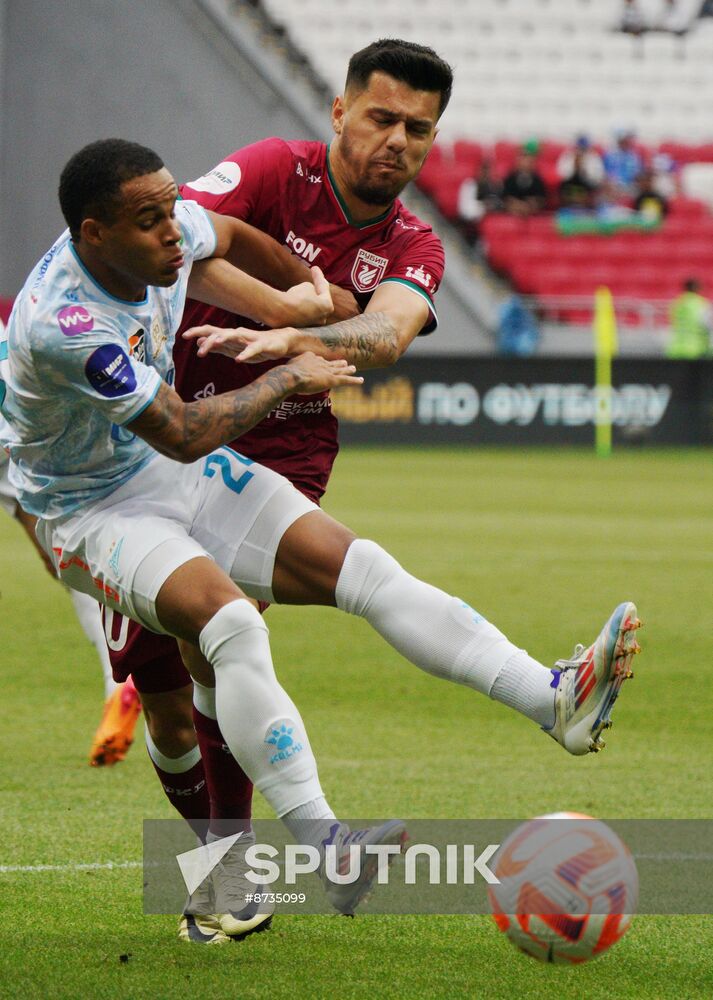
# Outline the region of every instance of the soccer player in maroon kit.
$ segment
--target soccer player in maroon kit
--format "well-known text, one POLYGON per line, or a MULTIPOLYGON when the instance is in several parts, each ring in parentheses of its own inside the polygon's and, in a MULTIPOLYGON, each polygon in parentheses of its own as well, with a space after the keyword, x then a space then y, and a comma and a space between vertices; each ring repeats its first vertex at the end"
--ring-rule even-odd
MULTIPOLYGON (((207 174, 181 188, 183 195, 214 211, 239 218, 273 237, 306 263, 320 266, 330 283, 352 292, 362 313, 325 328, 249 331, 250 321, 194 301, 187 303, 182 329, 199 327, 204 340, 178 338, 175 345, 176 389, 186 401, 246 385, 282 358, 308 349, 328 358, 345 358, 361 369, 394 364, 416 335, 430 333, 437 323, 433 300, 444 270, 442 243, 429 226, 406 209, 397 196, 418 173, 436 136, 438 119, 448 103, 452 81, 451 68, 427 47, 397 40, 381 40, 356 53, 350 61, 344 93, 333 101, 332 120, 335 135, 329 147, 321 142, 268 139, 236 151, 207 174), (237 327, 241 334, 221 335, 214 328, 237 327), (252 363, 236 363, 232 358, 242 350, 252 363)), ((217 723, 211 679, 193 685, 173 638, 152 634, 108 612, 105 624, 116 680, 132 675, 146 714, 148 750, 167 796, 188 821, 210 816, 210 832, 221 837, 250 823, 252 785, 228 751, 217 723)), ((243 454, 279 472, 315 502, 323 495, 338 448, 337 425, 327 392, 316 396, 289 398, 233 445, 243 454)), ((215 917, 205 904, 182 917, 180 937, 205 943, 240 936, 268 925, 271 911, 255 906, 215 917)), ((182 647, 194 677, 201 676, 198 650, 182 647)))

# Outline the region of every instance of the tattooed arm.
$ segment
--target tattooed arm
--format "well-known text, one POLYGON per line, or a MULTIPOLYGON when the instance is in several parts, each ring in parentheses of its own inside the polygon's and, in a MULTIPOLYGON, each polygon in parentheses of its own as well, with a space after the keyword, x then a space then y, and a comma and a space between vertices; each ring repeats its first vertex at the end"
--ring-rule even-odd
POLYGON ((211 326, 197 327, 183 333, 184 337, 198 339, 198 355, 203 356, 212 350, 243 361, 260 361, 296 355, 304 351, 311 351, 326 359, 344 358, 361 370, 388 366, 396 362, 428 320, 429 310, 425 300, 411 289, 396 282, 388 282, 377 288, 364 314, 324 327, 310 327, 298 330, 291 327, 269 331, 251 331, 243 328, 222 330, 211 326))
POLYGON ((247 432, 284 399, 293 393, 310 394, 345 384, 360 384, 363 379, 354 375, 354 367, 343 360, 327 360, 309 352, 267 372, 245 387, 229 392, 187 403, 167 384, 162 383, 154 400, 127 428, 145 440, 159 452, 177 461, 187 463, 194 461, 247 432))

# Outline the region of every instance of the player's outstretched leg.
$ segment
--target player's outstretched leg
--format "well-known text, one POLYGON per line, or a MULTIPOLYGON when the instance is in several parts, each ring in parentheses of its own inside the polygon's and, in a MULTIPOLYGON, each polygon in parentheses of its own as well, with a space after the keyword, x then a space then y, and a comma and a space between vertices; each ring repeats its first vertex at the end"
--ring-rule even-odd
POLYGON ((617 607, 608 620, 594 643, 587 648, 578 643, 571 659, 558 660, 553 671, 558 682, 555 697, 555 723, 547 732, 572 754, 578 755, 601 750, 605 744, 600 738, 603 730, 611 727, 611 712, 623 681, 633 676, 630 665, 633 656, 641 650, 636 640, 636 630, 641 626, 636 607, 632 602, 624 602, 617 607))
POLYGON ((640 624, 634 605, 628 601, 618 607, 589 651, 577 651, 576 658, 552 672, 518 648, 469 606, 410 576, 392 558, 372 542, 357 540, 350 546, 336 588, 337 606, 364 617, 395 647, 424 670, 472 687, 532 718, 573 755, 602 749, 601 729, 609 726, 612 705, 626 676, 631 656, 638 651, 634 633, 640 624))
MULTIPOLYGON (((436 676, 469 686, 521 712, 551 734, 563 732, 562 738, 554 736, 568 751, 577 754, 602 747, 599 738, 602 725, 608 723, 611 706, 620 685, 621 642, 626 646, 628 659, 635 650, 635 609, 627 614, 633 624, 623 630, 626 636, 611 648, 603 637, 598 642, 596 691, 587 686, 587 704, 576 706, 576 715, 564 708, 562 692, 570 690, 572 679, 567 670, 550 670, 512 643, 500 631, 466 603, 410 575, 375 542, 354 538, 347 530, 321 512, 311 512, 294 523, 283 536, 276 558, 273 586, 275 600, 290 603, 333 603, 344 611, 364 618, 395 648, 418 667, 436 676), (331 601, 328 592, 330 579, 334 581, 331 601), (591 724, 588 736, 584 731, 587 719, 591 724)), ((602 636, 610 634, 612 626, 606 627, 602 636)))

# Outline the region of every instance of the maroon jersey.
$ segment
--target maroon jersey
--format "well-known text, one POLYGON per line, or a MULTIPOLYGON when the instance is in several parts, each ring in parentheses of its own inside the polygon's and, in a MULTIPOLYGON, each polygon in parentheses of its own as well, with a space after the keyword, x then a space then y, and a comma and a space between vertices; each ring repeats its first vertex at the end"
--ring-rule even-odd
MULTIPOLYGON (((329 281, 353 292, 362 309, 383 281, 400 281, 426 300, 431 316, 422 333, 429 333, 437 323, 432 300, 444 271, 444 254, 439 238, 398 200, 384 214, 367 223, 353 223, 330 177, 324 143, 269 139, 239 150, 204 176, 181 188, 181 194, 216 212, 240 218, 283 243, 308 264, 319 264, 329 281)), ((338 447, 336 419, 332 412, 328 392, 307 396, 294 395, 283 401, 260 424, 231 444, 242 453, 284 475, 309 498, 318 502, 325 490, 338 447)), ((122 681, 131 673, 141 692, 168 691, 191 682, 172 637, 155 635, 113 614, 106 625, 115 680, 122 681)), ((174 349, 176 391, 187 401, 235 389, 248 383, 280 361, 243 365, 216 353, 198 359, 195 344, 177 337, 174 349)), ((252 321, 194 301, 187 302, 181 329, 208 323, 218 326, 258 326, 252 321)))
MULTIPOLYGON (((351 291, 363 309, 378 286, 387 281, 401 282, 426 301, 431 315, 422 333, 429 333, 437 323, 432 299, 442 278, 445 260, 441 243, 433 231, 396 200, 388 211, 366 223, 353 223, 329 172, 326 145, 319 142, 287 141, 273 137, 238 150, 203 177, 181 187, 182 196, 196 200, 209 210, 244 220, 283 243, 308 264, 319 264, 329 281, 351 291)), ((305 493, 322 495, 338 448, 337 425, 328 392, 307 396, 295 395, 283 401, 263 421, 233 444, 236 449, 286 476, 305 493)), ((185 400, 228 391, 247 384, 280 361, 244 365, 219 355, 197 359, 195 344, 177 338, 175 349, 176 389, 185 400)), ((257 327, 254 322, 194 301, 188 301, 181 329, 202 324, 257 327)))

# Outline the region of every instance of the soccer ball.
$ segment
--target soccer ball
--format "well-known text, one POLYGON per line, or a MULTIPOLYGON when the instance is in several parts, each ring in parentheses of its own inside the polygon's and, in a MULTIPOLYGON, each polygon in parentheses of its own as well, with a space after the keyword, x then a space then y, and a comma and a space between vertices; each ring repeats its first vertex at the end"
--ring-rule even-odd
POLYGON ((500 846, 489 866, 501 883, 488 886, 489 899, 495 922, 517 948, 542 961, 567 964, 581 963, 600 955, 620 939, 630 926, 638 899, 638 875, 632 855, 618 836, 603 822, 580 813, 562 812, 535 818, 519 826, 500 846))

